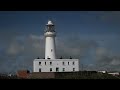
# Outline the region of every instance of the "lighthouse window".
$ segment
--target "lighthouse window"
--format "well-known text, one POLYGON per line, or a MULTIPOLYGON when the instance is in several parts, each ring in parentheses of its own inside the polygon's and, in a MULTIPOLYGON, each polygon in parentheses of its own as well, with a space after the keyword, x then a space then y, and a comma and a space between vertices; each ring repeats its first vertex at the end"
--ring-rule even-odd
POLYGON ((73 68, 73 71, 75 71, 75 68, 73 68))
POLYGON ((57 66, 56 71, 57 72, 59 72, 59 68, 57 66))
POLYGON ((39 62, 39 65, 41 65, 41 62, 39 62))
POLYGON ((65 71, 65 68, 63 68, 63 71, 65 71))
POLYGON ((41 72, 41 68, 39 68, 39 72, 41 72))
POLYGON ((69 61, 68 64, 69 66, 69 61))
POLYGON ((52 70, 52 68, 50 68, 50 73, 52 70))
POLYGON ((52 62, 50 62, 50 65, 52 65, 52 62))
POLYGON ((66 65, 64 64, 66 63, 62 62, 63 65, 66 65))
POLYGON ((51 51, 52 53, 52 48, 51 51))
POLYGON ((73 62, 73 66, 75 63, 76 62, 73 62))
POLYGON ((45 64, 46 66, 46 61, 45 64))

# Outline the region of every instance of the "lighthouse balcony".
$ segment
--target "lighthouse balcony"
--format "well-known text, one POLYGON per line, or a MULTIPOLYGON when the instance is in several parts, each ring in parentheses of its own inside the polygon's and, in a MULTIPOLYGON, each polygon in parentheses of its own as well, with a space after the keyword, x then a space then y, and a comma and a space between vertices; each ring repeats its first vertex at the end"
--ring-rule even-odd
POLYGON ((46 32, 44 35, 48 37, 51 37, 56 36, 56 33, 54 32, 46 32))
POLYGON ((45 30, 45 32, 55 32, 55 30, 51 30, 47 29, 49 30, 45 30))

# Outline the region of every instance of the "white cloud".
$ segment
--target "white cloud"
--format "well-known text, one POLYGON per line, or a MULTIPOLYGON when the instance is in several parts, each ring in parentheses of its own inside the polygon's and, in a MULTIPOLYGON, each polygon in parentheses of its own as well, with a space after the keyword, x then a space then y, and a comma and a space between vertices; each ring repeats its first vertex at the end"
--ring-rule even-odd
POLYGON ((116 58, 112 59, 112 61, 110 63, 110 65, 120 65, 120 59, 116 58))
POLYGON ((38 40, 42 39, 42 36, 39 36, 31 34, 28 36, 33 40, 38 40))
POLYGON ((24 46, 19 45, 19 43, 15 41, 11 43, 6 52, 8 55, 16 55, 23 51, 24 50, 24 46))
POLYGON ((96 54, 97 66, 95 66, 99 69, 109 70, 107 69, 112 70, 120 70, 120 65, 119 67, 120 63, 120 56, 119 55, 117 56, 116 54, 116 56, 112 54, 111 55, 111 51, 109 48, 109 50, 105 48, 98 47, 97 49, 96 47, 96 54))
POLYGON ((99 47, 97 48, 96 49, 96 55, 99 56, 103 56, 107 54, 108 53, 106 49, 107 48, 99 47))

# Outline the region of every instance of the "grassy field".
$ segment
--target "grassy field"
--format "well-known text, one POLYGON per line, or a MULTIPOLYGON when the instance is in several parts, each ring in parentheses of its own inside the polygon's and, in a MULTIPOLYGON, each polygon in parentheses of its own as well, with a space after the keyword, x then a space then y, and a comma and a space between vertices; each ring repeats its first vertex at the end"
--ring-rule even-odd
POLYGON ((101 73, 93 72, 88 71, 84 71, 82 72, 68 73, 57 73, 56 78, 57 79, 120 79, 120 77, 118 76, 113 76, 106 73, 105 74, 101 73))

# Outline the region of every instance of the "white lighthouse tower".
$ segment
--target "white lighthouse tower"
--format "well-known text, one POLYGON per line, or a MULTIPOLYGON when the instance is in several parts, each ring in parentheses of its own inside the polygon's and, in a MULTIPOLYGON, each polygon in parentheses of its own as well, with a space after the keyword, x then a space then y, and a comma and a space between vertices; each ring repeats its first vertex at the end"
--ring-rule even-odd
POLYGON ((44 35, 45 37, 45 59, 56 59, 56 53, 55 40, 56 34, 54 25, 52 21, 48 20, 48 24, 47 22, 44 35))
POLYGON ((51 20, 48 20, 48 22, 45 27, 45 33, 44 31, 45 41, 45 59, 39 58, 34 59, 33 64, 33 72, 75 72, 79 71, 79 59, 72 59, 71 57, 66 59, 60 58, 56 58, 56 51, 55 40, 56 34, 55 30, 55 26, 51 20))

